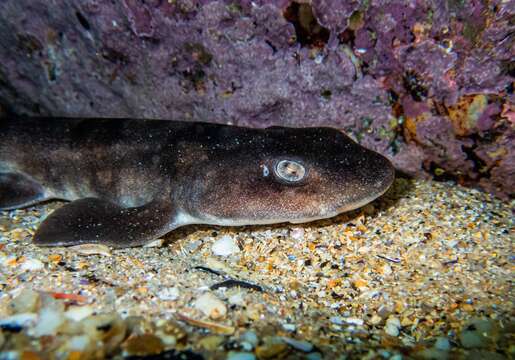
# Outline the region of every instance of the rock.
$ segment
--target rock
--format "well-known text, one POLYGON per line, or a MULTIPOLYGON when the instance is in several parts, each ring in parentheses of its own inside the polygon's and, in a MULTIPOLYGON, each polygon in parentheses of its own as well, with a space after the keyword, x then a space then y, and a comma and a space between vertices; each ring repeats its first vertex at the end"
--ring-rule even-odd
POLYGON ((164 350, 164 346, 162 340, 158 337, 152 334, 144 334, 142 335, 132 336, 127 339, 123 345, 124 350, 127 355, 136 356, 147 356, 161 354, 164 350))
POLYGON ((168 301, 174 301, 178 299, 180 295, 180 290, 176 287, 172 287, 170 288, 164 288, 159 291, 157 295, 161 300, 168 301))
POLYGON ((207 316, 213 319, 220 319, 224 318, 227 313, 227 309, 225 304, 217 297, 213 293, 207 292, 198 298, 195 302, 195 308, 199 310, 207 316))
POLYGON ((236 253, 241 252, 235 239, 228 235, 224 235, 224 236, 215 242, 212 246, 212 251, 214 255, 221 256, 229 256, 236 253))
MULTIPOLYGON (((510 109, 510 67, 511 41, 500 41, 501 34, 510 34, 511 24, 503 14, 512 14, 511 1, 499 1, 498 6, 485 6, 480 2, 460 2, 460 6, 442 5, 439 1, 399 2, 377 1, 361 8, 358 27, 348 26, 355 37, 349 55, 326 39, 306 39, 294 19, 284 17, 287 1, 244 1, 232 12, 224 1, 83 2, 75 0, 59 5, 41 0, 33 0, 28 8, 22 2, 0 1, 0 64, 2 105, 15 113, 48 116, 120 117, 203 120, 255 127, 275 125, 292 126, 326 125, 346 129, 363 143, 391 156, 397 168, 405 173, 421 176, 432 174, 422 163, 434 163, 451 176, 462 175, 486 189, 513 195, 513 128, 509 126, 512 112, 502 112, 502 106, 510 109), (489 176, 481 176, 481 168, 467 156, 464 146, 477 148, 477 157, 489 168, 489 176), (417 23, 434 29, 423 36, 409 36, 417 23), (443 102, 450 105, 448 115, 431 116, 443 102), (496 139, 483 142, 475 137, 495 129, 496 139), (443 47, 440 31, 447 28, 446 40, 459 46, 443 47), (312 41, 324 49, 310 59, 312 41), (404 109, 398 118, 391 117, 394 106, 404 109), (290 60, 294 50, 302 66, 290 60), (395 94, 395 100, 388 101, 388 90, 395 94), (39 19, 27 28, 26 19, 39 19), (359 63, 369 64, 363 75, 359 63), (164 45, 149 48, 148 41, 164 45), (477 34, 482 35, 481 46, 477 45, 477 34), (427 114, 425 121, 413 120, 427 114), (410 136, 395 136, 404 132, 410 136), (470 32, 471 22, 476 31, 470 32)), ((332 1, 303 1, 302 13, 315 13, 308 21, 314 29, 324 25, 331 34, 341 34, 363 1, 332 1)))
POLYGON ((2 331, 0 328, 0 349, 1 349, 5 341, 5 336, 4 336, 2 331))

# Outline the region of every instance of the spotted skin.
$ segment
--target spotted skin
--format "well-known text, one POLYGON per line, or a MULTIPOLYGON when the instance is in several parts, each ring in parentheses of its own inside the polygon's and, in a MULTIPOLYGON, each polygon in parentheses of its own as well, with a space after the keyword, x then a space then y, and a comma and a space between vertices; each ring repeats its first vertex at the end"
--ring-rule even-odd
POLYGON ((10 118, 0 120, 0 209, 13 209, 52 199, 72 201, 51 214, 41 225, 34 237, 35 243, 44 246, 65 246, 86 243, 101 243, 117 247, 139 246, 155 239, 180 226, 191 224, 236 225, 267 224, 283 222, 299 223, 330 217, 362 206, 383 194, 394 180, 394 169, 386 158, 357 144, 341 132, 331 128, 294 128, 274 127, 263 129, 253 129, 215 124, 154 120, 109 119, 10 118))

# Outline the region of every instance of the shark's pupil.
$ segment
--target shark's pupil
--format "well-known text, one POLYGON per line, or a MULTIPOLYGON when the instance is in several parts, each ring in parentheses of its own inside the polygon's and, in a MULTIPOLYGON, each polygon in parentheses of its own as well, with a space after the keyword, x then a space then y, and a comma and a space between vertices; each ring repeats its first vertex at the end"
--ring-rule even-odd
POLYGON ((306 173, 305 167, 301 164, 295 161, 289 160, 283 160, 278 162, 275 168, 275 172, 278 177, 289 182, 295 182, 299 181, 303 179, 306 173))

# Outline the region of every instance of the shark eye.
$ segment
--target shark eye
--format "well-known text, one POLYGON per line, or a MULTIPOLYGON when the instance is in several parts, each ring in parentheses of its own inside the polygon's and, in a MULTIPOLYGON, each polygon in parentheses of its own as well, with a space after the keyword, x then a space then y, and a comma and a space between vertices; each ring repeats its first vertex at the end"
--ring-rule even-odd
POLYGON ((288 182, 293 183, 301 181, 305 177, 306 173, 306 169, 301 163, 291 160, 280 160, 275 166, 274 171, 276 176, 280 179, 288 182))

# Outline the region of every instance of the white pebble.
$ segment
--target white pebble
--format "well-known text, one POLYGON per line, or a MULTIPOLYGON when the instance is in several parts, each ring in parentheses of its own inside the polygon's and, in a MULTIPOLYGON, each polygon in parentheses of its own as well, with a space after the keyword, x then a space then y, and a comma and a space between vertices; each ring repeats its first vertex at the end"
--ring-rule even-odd
POLYGON ((66 318, 72 320, 77 321, 77 322, 82 320, 93 314, 94 310, 93 307, 87 305, 85 306, 70 306, 64 314, 66 318))
POLYGON ((397 337, 399 334, 399 329, 393 325, 389 324, 388 323, 385 327, 385 332, 389 335, 395 337, 397 337))
POLYGON ((56 334, 59 328, 65 320, 63 313, 56 309, 50 308, 45 308, 40 311, 40 315, 39 320, 35 327, 32 330, 30 335, 37 337, 48 335, 52 335, 56 334))
POLYGON ((360 326, 364 324, 364 321, 362 319, 358 318, 348 317, 349 318, 344 318, 345 323, 353 325, 360 326))
POLYGON ((241 306, 245 306, 246 303, 242 292, 238 292, 230 296, 228 299, 229 304, 234 305, 241 306))
POLYGON ((161 300, 168 301, 174 301, 178 299, 180 295, 180 293, 179 289, 175 287, 170 287, 172 288, 165 288, 160 291, 159 290, 158 296, 161 300))
POLYGON ((295 324, 289 324, 287 323, 282 325, 282 326, 284 329, 284 330, 292 332, 296 330, 296 328, 295 324))
POLYGON ((212 246, 212 251, 214 255, 221 256, 229 256, 236 253, 240 252, 240 250, 236 242, 236 240, 231 237, 227 235, 225 235, 214 243, 212 246))
POLYGON ((84 335, 79 335, 81 336, 74 336, 70 338, 67 342, 66 346, 68 350, 75 351, 85 351, 90 344, 91 341, 88 336, 84 335))
POLYGON ((336 316, 334 316, 330 318, 331 323, 338 325, 343 325, 344 323, 344 319, 342 317, 336 316))
POLYGON ((44 263, 39 260, 35 259, 28 259, 22 263, 20 269, 23 271, 38 271, 43 269, 44 267, 44 263))
POLYGON ((400 333, 399 329, 401 328, 401 324, 399 319, 395 317, 389 317, 386 322, 385 331, 388 335, 395 337, 397 337, 400 333))
POLYGON ((293 228, 290 233, 290 235, 293 239, 298 241, 303 240, 304 240, 304 236, 305 232, 303 228, 293 228))
POLYGON ((206 315, 213 319, 219 319, 225 317, 227 310, 226 305, 218 298, 213 294, 209 292, 206 292, 198 298, 195 302, 195 308, 199 310, 206 315))
POLYGON ((399 319, 395 317, 389 317, 386 322, 387 326, 389 324, 398 328, 402 327, 401 326, 401 323, 399 319))

